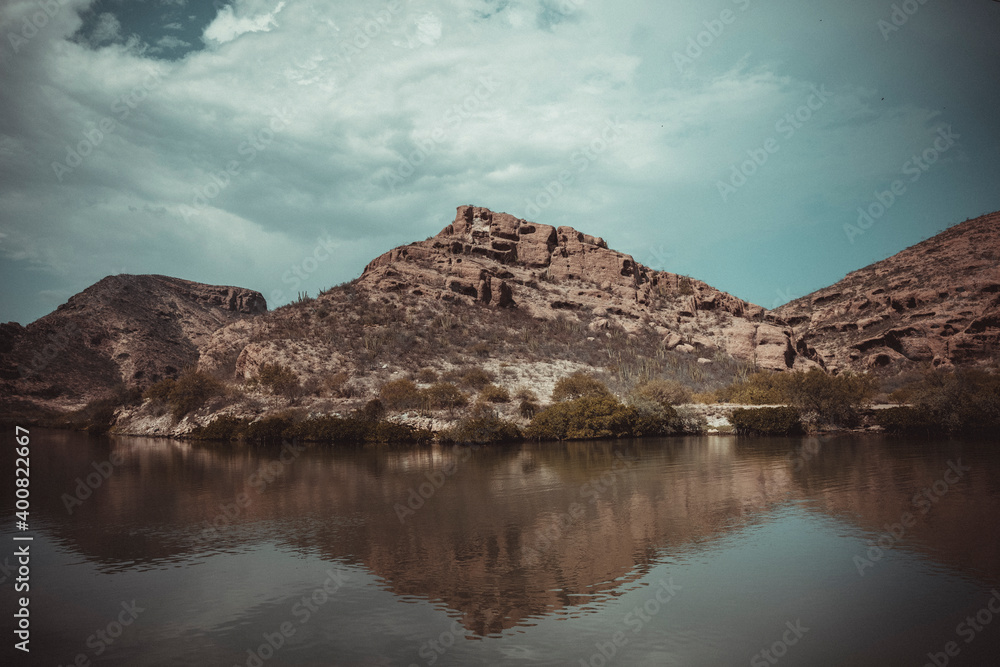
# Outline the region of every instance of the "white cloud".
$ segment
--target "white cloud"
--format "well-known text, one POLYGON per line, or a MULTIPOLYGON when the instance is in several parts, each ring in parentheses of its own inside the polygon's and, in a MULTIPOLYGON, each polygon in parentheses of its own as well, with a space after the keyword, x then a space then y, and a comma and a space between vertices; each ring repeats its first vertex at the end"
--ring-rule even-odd
POLYGON ((173 22, 162 26, 166 30, 183 30, 183 25, 178 22, 173 22))
POLYGON ((192 45, 188 42, 171 35, 167 35, 157 40, 156 45, 160 50, 165 49, 172 49, 182 47, 186 48, 192 45))
POLYGON ((234 5, 228 5, 223 8, 215 19, 205 30, 203 36, 206 40, 222 44, 233 40, 243 34, 250 32, 267 32, 277 25, 275 18, 282 10, 286 4, 285 0, 281 0, 271 11, 263 12, 257 12, 256 2, 239 2, 234 5))
POLYGON ((90 43, 95 46, 114 41, 118 41, 121 37, 121 25, 118 19, 112 13, 103 13, 98 16, 97 23, 92 32, 90 38, 90 43))

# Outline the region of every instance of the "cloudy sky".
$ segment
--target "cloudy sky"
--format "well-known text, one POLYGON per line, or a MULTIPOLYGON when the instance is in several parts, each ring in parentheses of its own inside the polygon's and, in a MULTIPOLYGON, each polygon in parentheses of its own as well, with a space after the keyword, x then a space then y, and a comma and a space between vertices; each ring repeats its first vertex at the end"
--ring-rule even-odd
POLYGON ((572 224, 652 267, 690 275, 769 308, 809 292, 967 218, 1000 209, 1000 85, 1000 1, 766 0, 649 1, 553 0, 235 0, 0 0, 0 321, 30 322, 109 273, 156 273, 257 289, 275 306, 355 277, 381 251, 435 234, 453 218, 455 206, 472 203, 552 225, 572 224))

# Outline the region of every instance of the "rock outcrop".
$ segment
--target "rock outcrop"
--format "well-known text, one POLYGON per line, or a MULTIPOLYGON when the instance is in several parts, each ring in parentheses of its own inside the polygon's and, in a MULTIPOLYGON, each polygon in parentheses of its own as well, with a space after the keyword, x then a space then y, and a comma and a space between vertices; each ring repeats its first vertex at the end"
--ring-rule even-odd
POLYGON ((964 222, 893 256, 852 273, 837 283, 775 309, 774 317, 793 329, 797 352, 831 370, 877 368, 924 362, 941 368, 995 360, 1000 350, 1000 212, 964 222))
POLYGON ((266 299, 258 292, 237 287, 214 286, 158 275, 118 275, 107 277, 68 300, 55 311, 24 327, 16 323, 0 324, 0 387, 5 397, 19 397, 35 404, 61 408, 77 406, 121 384, 142 388, 162 378, 175 376, 184 368, 198 362, 201 350, 216 330, 243 318, 259 316, 267 311, 266 299))
MULTIPOLYGON (((393 249, 369 263, 357 284, 373 292, 391 295, 403 293, 442 301, 476 303, 503 308, 518 307, 540 318, 595 316, 594 327, 615 325, 631 331, 646 326, 661 334, 668 349, 708 351, 720 350, 746 360, 755 360, 761 367, 779 370, 794 367, 798 356, 789 333, 778 323, 764 323, 764 309, 691 278, 645 267, 629 255, 610 249, 604 240, 567 226, 555 228, 473 206, 460 206, 454 221, 428 240, 393 249)), ((800 359, 799 365, 812 363, 800 359)))

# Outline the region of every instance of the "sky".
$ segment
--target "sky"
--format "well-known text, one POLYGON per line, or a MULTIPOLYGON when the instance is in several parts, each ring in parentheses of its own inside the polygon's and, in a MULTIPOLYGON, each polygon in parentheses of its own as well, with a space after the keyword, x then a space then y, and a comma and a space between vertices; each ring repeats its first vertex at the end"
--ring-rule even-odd
POLYGON ((153 273, 260 290, 272 308, 357 277, 370 260, 391 248, 431 237, 453 220, 458 205, 473 204, 541 223, 574 226, 653 268, 686 274, 769 309, 820 288, 966 219, 1000 209, 1000 84, 1000 3, 992 0, 842 0, 654 0, 386 0, 321 2, 317 0, 0 0, 0 321, 31 322, 110 273, 153 273))

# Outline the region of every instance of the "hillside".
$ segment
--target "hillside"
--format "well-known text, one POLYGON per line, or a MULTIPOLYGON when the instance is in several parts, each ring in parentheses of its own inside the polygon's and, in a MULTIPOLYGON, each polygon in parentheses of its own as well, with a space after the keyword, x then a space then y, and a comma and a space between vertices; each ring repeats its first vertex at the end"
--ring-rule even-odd
MULTIPOLYGON (((260 293, 235 287, 210 286, 162 276, 111 276, 84 290, 54 312, 24 327, 12 322, 0 326, 0 383, 3 415, 29 414, 31 409, 70 410, 125 388, 140 390, 194 368, 218 381, 205 408, 177 422, 161 408, 132 405, 121 423, 136 433, 183 434, 221 412, 250 418, 291 408, 305 414, 342 414, 366 404, 391 380, 412 380, 421 391, 442 380, 471 398, 489 383, 512 395, 533 395, 544 403, 557 380, 579 370, 593 372, 622 396, 643 380, 666 377, 701 392, 719 389, 757 369, 780 371, 823 367, 830 371, 877 369, 884 375, 925 363, 943 367, 975 365, 995 358, 1000 330, 1000 213, 968 221, 890 258, 850 274, 840 282, 771 312, 691 278, 645 267, 600 239, 569 227, 550 227, 479 207, 460 206, 453 221, 427 240, 396 248, 372 260, 357 279, 269 312, 260 293), (262 373, 278 370, 281 389, 259 382, 262 373)), ((436 428, 455 415, 423 412, 406 417, 416 425, 436 428)), ((518 419, 517 400, 495 406, 504 415, 518 419)))
POLYGON ((121 385, 141 388, 197 363, 204 345, 212 333, 227 324, 266 313, 266 302, 260 293, 236 287, 213 286, 157 275, 119 275, 107 277, 73 297, 55 311, 23 327, 16 323, 0 324, 0 394, 4 413, 13 414, 26 404, 57 409, 74 408, 121 385))
POLYGON ((793 329, 799 352, 831 370, 880 368, 890 370, 923 363, 939 367, 970 365, 995 359, 1000 347, 1000 213, 993 213, 956 225, 891 257, 854 272, 837 283, 773 310, 773 315, 793 329))

